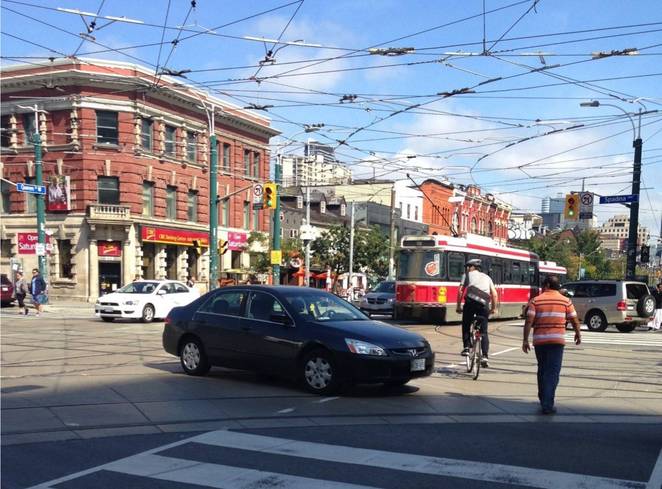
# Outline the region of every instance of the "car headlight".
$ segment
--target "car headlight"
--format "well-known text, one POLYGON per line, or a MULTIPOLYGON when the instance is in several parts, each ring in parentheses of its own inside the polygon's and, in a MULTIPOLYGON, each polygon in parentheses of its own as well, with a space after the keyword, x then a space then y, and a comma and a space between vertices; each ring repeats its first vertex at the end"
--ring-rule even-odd
POLYGON ((124 302, 124 305, 130 306, 137 305, 137 301, 129 300, 124 302))
POLYGON ((388 355, 387 354, 384 349, 376 345, 366 342, 358 340, 346 338, 345 341, 349 349, 352 353, 364 355, 384 356, 388 355))

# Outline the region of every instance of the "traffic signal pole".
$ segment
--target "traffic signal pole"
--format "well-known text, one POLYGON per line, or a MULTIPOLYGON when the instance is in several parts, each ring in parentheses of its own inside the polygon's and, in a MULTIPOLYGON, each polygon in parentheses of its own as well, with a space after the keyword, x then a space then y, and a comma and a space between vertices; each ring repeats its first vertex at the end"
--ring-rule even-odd
MULTIPOLYGON (((46 248, 45 215, 45 194, 36 194, 38 242, 39 248, 44 252, 38 255, 38 264, 39 272, 42 277, 46 277, 46 248)), ((43 186, 43 180, 42 149, 40 135, 38 129, 38 111, 35 105, 35 132, 33 139, 35 158, 35 178, 37 186, 43 186)))
POLYGON ((217 247, 218 241, 218 215, 217 160, 217 154, 216 135, 211 131, 210 142, 210 174, 209 183, 210 187, 209 194, 209 248, 210 258, 209 281, 209 291, 217 288, 219 255, 217 247))
MULTIPOLYGON (((281 250, 281 232, 280 209, 280 195, 281 173, 281 155, 277 154, 274 176, 276 186, 275 207, 273 217, 272 252, 281 250)), ((274 285, 280 285, 280 263, 272 263, 272 281, 274 285)))
POLYGON ((634 157, 633 177, 632 188, 632 195, 636 196, 630 206, 630 212, 627 255, 626 276, 626 280, 634 280, 636 273, 636 262, 638 235, 639 201, 641 172, 641 162, 643 142, 640 135, 633 141, 633 147, 635 148, 634 157))

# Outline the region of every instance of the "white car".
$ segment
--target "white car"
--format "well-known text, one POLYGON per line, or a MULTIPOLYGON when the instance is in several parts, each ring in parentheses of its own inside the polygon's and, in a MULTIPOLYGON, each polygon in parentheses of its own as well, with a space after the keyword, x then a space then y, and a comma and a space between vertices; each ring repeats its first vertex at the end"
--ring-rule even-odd
POLYGON ((187 305, 199 297, 199 291, 194 288, 189 288, 183 282, 168 280, 140 280, 127 285, 112 293, 100 297, 95 304, 95 315, 104 321, 111 322, 116 318, 133 318, 140 319, 144 322, 149 322, 157 318, 165 318, 172 308, 187 305))

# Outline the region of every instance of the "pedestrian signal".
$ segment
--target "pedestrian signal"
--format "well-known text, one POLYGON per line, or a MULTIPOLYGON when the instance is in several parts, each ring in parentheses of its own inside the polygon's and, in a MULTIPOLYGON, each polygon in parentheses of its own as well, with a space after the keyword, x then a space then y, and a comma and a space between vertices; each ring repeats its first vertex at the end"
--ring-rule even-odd
POLYGON ((262 209, 275 209, 277 200, 277 185, 274 183, 265 183, 263 189, 263 204, 262 209))
POLYGON ((566 220, 577 220, 579 213, 579 200, 577 195, 573 194, 566 194, 564 214, 566 220))
POLYGON ((649 263, 650 259, 650 246, 646 245, 645 245, 641 247, 640 256, 640 263, 649 263))
POLYGON ((192 242, 192 246, 195 251, 196 255, 199 256, 201 255, 201 248, 199 240, 193 240, 192 242))

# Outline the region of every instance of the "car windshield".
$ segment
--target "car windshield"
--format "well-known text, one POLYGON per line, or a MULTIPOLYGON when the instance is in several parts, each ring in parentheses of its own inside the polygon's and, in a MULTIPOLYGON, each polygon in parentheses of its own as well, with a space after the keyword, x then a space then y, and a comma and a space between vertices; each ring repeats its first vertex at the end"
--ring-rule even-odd
POLYGON ((286 300, 297 315, 304 319, 323 322, 330 321, 369 320, 366 316, 348 302, 333 295, 322 291, 307 291, 305 292, 290 293, 285 295, 286 300))
POLYGON ((119 293, 132 294, 149 294, 154 292, 158 286, 158 282, 142 281, 134 282, 123 287, 116 291, 119 293))
POLYGON ((372 291, 372 292, 381 293, 395 293, 395 283, 393 282, 386 282, 386 281, 378 284, 372 291))

